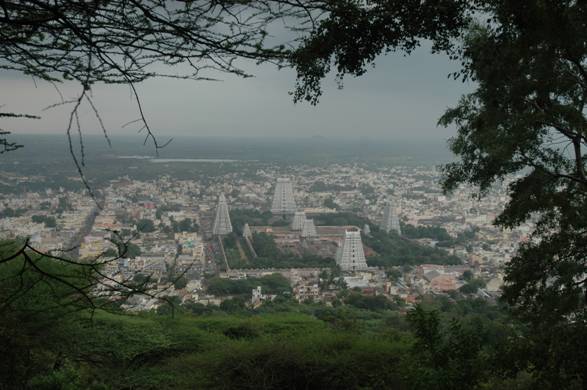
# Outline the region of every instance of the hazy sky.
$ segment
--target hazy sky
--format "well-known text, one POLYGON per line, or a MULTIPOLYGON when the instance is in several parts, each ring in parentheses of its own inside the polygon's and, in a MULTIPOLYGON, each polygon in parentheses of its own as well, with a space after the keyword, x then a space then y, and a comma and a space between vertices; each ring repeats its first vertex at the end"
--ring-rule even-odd
MULTIPOLYGON (((446 108, 455 105, 460 95, 471 87, 447 78, 447 74, 457 69, 458 64, 449 62, 447 57, 429 54, 427 50, 421 49, 409 57, 391 55, 379 58, 376 67, 360 78, 347 78, 343 89, 339 91, 332 77, 325 81, 325 91, 318 106, 314 107, 304 103, 294 105, 288 92, 294 87, 295 75, 291 70, 277 70, 273 67, 248 65, 247 69, 256 74, 254 78, 242 79, 229 75, 217 75, 225 81, 211 82, 162 79, 151 80, 138 85, 144 109, 152 127, 161 135, 230 136, 289 136, 362 137, 396 139, 429 137, 448 138, 454 131, 435 127, 437 120, 446 108)), ((59 101, 59 97, 51 85, 39 81, 36 87, 32 80, 15 74, 0 74, 0 103, 3 110, 43 115, 43 120, 5 120, 0 127, 18 133, 63 133, 68 119, 68 111, 64 109, 41 112, 43 107, 59 101)), ((95 101, 109 130, 114 134, 135 135, 136 128, 121 129, 121 125, 138 117, 138 111, 127 86, 96 85, 93 92, 95 101)), ((86 109, 82 115, 82 124, 86 132, 95 133, 98 129, 90 111, 86 109)), ((62 85, 65 96, 73 97, 79 88, 74 85, 62 85)))

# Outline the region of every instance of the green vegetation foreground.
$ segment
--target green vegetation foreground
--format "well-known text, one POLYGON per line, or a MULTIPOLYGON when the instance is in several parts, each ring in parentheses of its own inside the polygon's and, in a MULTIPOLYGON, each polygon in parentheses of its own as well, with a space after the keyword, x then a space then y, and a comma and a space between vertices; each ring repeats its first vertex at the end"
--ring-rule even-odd
POLYGON ((405 314, 392 309, 397 306, 356 304, 353 294, 330 307, 313 304, 298 304, 283 297, 256 310, 233 306, 207 307, 188 305, 177 308, 175 316, 165 315, 170 310, 130 315, 107 306, 108 310, 90 309, 80 293, 91 275, 80 271, 79 266, 65 265, 53 259, 30 254, 9 262, 0 261, 0 296, 2 320, 0 324, 0 389, 305 389, 309 388, 332 389, 483 389, 582 388, 585 340, 559 340, 559 351, 548 350, 529 334, 500 308, 478 300, 455 300, 447 298, 425 298, 423 304, 405 314), (573 364, 555 358, 572 355, 573 364), (62 275, 65 283, 44 275, 62 275))

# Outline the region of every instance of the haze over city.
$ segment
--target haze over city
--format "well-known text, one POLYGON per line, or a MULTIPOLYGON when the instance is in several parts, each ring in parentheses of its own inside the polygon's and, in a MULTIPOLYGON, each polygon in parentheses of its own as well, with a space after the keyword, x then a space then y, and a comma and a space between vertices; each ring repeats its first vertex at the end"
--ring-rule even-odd
POLYGON ((139 0, 0 0, 0 390, 309 390, 587 390, 587 1, 567 0, 139 0))

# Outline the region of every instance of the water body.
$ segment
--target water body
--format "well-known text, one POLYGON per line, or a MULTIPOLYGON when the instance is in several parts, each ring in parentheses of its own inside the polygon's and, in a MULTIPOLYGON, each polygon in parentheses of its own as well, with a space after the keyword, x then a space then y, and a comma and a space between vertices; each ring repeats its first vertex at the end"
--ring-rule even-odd
POLYGON ((116 158, 127 160, 147 160, 153 163, 170 163, 177 162, 181 163, 185 162, 202 163, 224 163, 249 162, 256 161, 254 160, 238 160, 223 158, 154 158, 151 156, 116 156, 116 158))
POLYGON ((131 155, 124 155, 122 156, 118 156, 115 158, 122 159, 126 159, 147 160, 153 163, 171 163, 175 162, 182 163, 191 163, 189 162, 198 163, 228 163, 248 161, 256 161, 254 160, 240 160, 234 159, 212 158, 154 158, 153 156, 131 155))
MULTIPOLYGON (((244 160, 226 159, 204 159, 182 158, 165 158, 163 159, 150 159, 150 162, 155 163, 168 163, 179 162, 183 163, 184 162, 207 163, 222 163, 226 162, 230 163, 241 162, 244 160)), ((248 161, 254 161, 252 160, 245 160, 248 161)))
MULTIPOLYGON (((382 162, 396 165, 429 164, 445 163, 454 159, 447 147, 446 140, 432 138, 383 140, 364 138, 342 138, 308 137, 304 138, 268 137, 259 138, 177 137, 157 155, 152 144, 143 145, 142 139, 125 136, 112 135, 112 147, 108 146, 103 137, 88 135, 83 138, 85 156, 87 160, 105 159, 129 159, 159 163, 223 163, 246 162, 311 163, 366 162, 382 162)), ((71 164, 71 157, 67 139, 64 135, 28 135, 12 134, 9 139, 25 145, 22 149, 1 155, 0 164, 55 163, 71 164)), ((82 155, 77 138, 72 145, 79 159, 82 155)))

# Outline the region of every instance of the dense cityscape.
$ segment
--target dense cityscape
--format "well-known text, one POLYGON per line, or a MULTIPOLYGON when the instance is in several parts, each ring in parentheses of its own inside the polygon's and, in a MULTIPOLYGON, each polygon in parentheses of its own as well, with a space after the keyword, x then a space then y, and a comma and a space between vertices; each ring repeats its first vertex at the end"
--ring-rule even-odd
MULTIPOLYGON (((443 194, 438 169, 433 166, 406 167, 343 163, 324 166, 295 165, 285 169, 266 164, 251 174, 249 169, 237 169, 244 163, 207 161, 198 164, 233 165, 232 171, 213 180, 179 180, 167 174, 144 182, 124 176, 111 181, 92 198, 87 191, 69 191, 61 189, 22 193, 19 197, 3 194, 0 227, 4 239, 28 238, 31 245, 42 252, 76 257, 88 262, 104 263, 106 275, 118 282, 148 278, 155 295, 137 295, 123 304, 127 310, 153 310, 165 303, 162 297, 175 297, 178 303, 190 302, 207 305, 219 305, 237 295, 230 289, 218 289, 219 279, 238 282, 250 278, 255 280, 277 274, 285 278, 291 289, 279 292, 300 302, 320 302, 331 306, 343 290, 350 289, 368 296, 383 296, 391 302, 411 306, 425 294, 447 295, 460 293, 494 301, 503 282, 503 267, 532 230, 530 223, 511 231, 498 228, 492 224, 507 200, 506 184, 493 188, 483 199, 474 199, 475 193, 464 187, 450 194, 443 194), (356 263, 350 264, 344 248, 358 252, 356 263), (356 244, 350 236, 360 231, 356 244)), ((258 306, 266 299, 273 299, 277 296, 260 285, 254 287, 244 303, 248 306, 258 306)), ((169 165, 191 163, 172 160, 152 163, 169 165)), ((32 181, 36 178, 20 177, 21 181, 32 181)))
POLYGON ((107 0, 0 0, 0 386, 2 390, 587 390, 587 0, 261 0, 229 1, 107 0))

